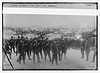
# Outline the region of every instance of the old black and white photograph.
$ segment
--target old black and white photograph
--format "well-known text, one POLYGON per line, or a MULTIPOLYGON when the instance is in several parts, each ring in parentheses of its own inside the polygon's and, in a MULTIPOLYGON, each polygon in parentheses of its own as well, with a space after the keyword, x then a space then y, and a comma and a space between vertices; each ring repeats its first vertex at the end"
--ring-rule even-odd
POLYGON ((98 16, 94 15, 65 15, 39 14, 3 14, 3 23, 2 28, 3 26, 2 33, 3 31, 2 40, 2 69, 5 70, 14 70, 12 69, 19 70, 38 70, 38 69, 42 70, 51 69, 51 70, 55 69, 78 70, 97 70, 98 63, 98 40, 97 36, 98 28, 98 16))

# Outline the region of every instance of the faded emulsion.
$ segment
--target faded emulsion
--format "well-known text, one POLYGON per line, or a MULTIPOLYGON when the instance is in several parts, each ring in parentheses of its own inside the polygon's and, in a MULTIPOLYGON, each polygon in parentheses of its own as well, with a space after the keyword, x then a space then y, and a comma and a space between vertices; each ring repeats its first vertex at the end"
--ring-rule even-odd
POLYGON ((98 2, 3 2, 3 7, 12 7, 13 9, 13 7, 17 8, 15 7, 20 8, 53 8, 57 9, 55 8, 64 9, 98 9, 98 2))
MULTIPOLYGON (((3 31, 2 38, 2 70, 49 70, 98 70, 98 16, 96 15, 54 15, 36 14, 2 14, 3 21, 2 22, 2 33, 3 31)), ((3 8, 8 7, 13 8, 15 7, 20 8, 20 7, 24 8, 29 8, 33 7, 40 8, 44 7, 49 8, 56 8, 63 9, 61 8, 72 9, 97 9, 97 2, 52 2, 43 2, 45 3, 37 2, 30 3, 24 2, 3 2, 4 6, 3 8)))

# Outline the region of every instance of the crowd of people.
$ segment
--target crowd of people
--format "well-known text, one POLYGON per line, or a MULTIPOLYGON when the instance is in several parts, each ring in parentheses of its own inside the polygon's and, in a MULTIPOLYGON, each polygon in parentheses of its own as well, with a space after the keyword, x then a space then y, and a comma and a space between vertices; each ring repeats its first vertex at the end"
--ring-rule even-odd
POLYGON ((6 54, 9 55, 9 58, 12 59, 12 52, 13 52, 17 55, 15 56, 19 56, 18 57, 17 61, 20 65, 22 60, 25 65, 26 63, 25 64, 26 58, 27 55, 29 59, 29 60, 33 60, 34 64, 36 60, 34 59, 37 59, 38 63, 41 63, 41 59, 44 59, 46 63, 46 60, 48 56, 49 60, 53 66, 53 64, 55 60, 57 66, 59 63, 57 62, 62 61, 63 56, 66 60, 66 56, 67 50, 71 48, 71 47, 75 48, 74 47, 80 48, 80 51, 82 55, 82 58, 84 58, 84 52, 86 52, 87 62, 89 58, 90 49, 92 49, 90 48, 94 49, 93 62, 95 61, 95 58, 97 54, 97 52, 96 47, 97 49, 95 42, 95 40, 90 38, 84 38, 81 40, 77 40, 65 38, 63 37, 50 40, 49 38, 43 36, 39 36, 34 38, 29 39, 28 37, 19 36, 15 39, 12 35, 11 38, 7 40, 4 40, 3 44, 3 48, 6 54), (31 57, 32 55, 32 59, 31 57))

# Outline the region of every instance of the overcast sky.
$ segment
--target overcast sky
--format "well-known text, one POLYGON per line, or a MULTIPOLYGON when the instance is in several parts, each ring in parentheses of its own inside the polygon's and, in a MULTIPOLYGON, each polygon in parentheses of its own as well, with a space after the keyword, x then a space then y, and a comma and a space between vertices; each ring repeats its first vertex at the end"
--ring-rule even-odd
POLYGON ((96 21, 95 18, 97 17, 93 16, 87 16, 73 15, 40 15, 26 14, 5 14, 4 17, 4 26, 8 26, 19 27, 30 27, 34 26, 43 27, 48 27, 52 26, 50 27, 54 26, 52 27, 66 26, 71 25, 73 27, 94 27, 96 25, 96 21))

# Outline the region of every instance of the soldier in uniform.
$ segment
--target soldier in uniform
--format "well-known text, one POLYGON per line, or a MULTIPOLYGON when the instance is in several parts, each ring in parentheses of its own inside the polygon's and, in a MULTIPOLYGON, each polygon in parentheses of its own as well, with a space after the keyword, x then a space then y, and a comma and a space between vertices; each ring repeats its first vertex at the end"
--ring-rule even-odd
POLYGON ((30 61, 31 60, 33 60, 29 57, 31 56, 30 50, 31 52, 30 44, 30 40, 29 42, 28 37, 26 37, 24 41, 25 52, 27 55, 30 61))
POLYGON ((4 47, 6 54, 8 54, 11 60, 11 49, 9 45, 9 44, 8 40, 5 44, 5 47, 4 47))
POLYGON ((52 66, 54 61, 55 60, 57 66, 58 64, 58 50, 55 40, 52 45, 52 56, 53 54, 52 59, 52 66))
MULTIPOLYGON (((14 54, 15 53, 15 49, 14 45, 15 47, 15 43, 12 35, 11 38, 9 41, 9 42, 11 49, 13 49, 14 54)), ((12 54, 12 51, 11 52, 12 54)))
POLYGON ((56 44, 57 44, 58 52, 59 61, 61 61, 61 52, 62 48, 61 50, 61 44, 60 39, 59 39, 56 44))
POLYGON ((86 39, 85 45, 85 49, 87 58, 86 61, 88 61, 90 50, 90 44, 89 39, 90 38, 86 39))
POLYGON ((95 58, 97 54, 96 46, 95 48, 94 46, 94 51, 93 58, 92 62, 95 62, 95 58))
POLYGON ((35 54, 37 56, 38 62, 38 63, 42 63, 40 61, 39 52, 39 48, 37 40, 37 38, 34 38, 34 39, 31 44, 31 46, 33 54, 33 60, 35 64, 35 54))
POLYGON ((51 61, 51 57, 50 53, 51 47, 49 46, 51 46, 47 37, 44 42, 44 51, 45 61, 46 63, 46 58, 48 55, 49 58, 50 63, 51 61))
POLYGON ((39 50, 41 58, 43 59, 42 50, 43 49, 42 47, 43 45, 42 44, 43 40, 42 42, 42 37, 40 37, 36 40, 38 41, 39 50))
POLYGON ((96 42, 96 38, 94 37, 92 38, 91 39, 91 44, 94 54, 93 53, 93 58, 92 62, 95 62, 95 58, 97 54, 97 49, 96 42))
POLYGON ((66 50, 65 40, 63 39, 62 38, 61 47, 62 51, 61 56, 61 60, 63 56, 63 53, 66 60, 66 52, 67 48, 66 50))
POLYGON ((84 54, 85 48, 85 42, 84 38, 81 42, 81 50, 82 58, 84 58, 84 54))
POLYGON ((17 38, 15 43, 16 49, 16 56, 18 52, 17 46, 20 41, 20 36, 17 37, 19 38, 17 38))
POLYGON ((17 46, 18 47, 19 57, 17 60, 17 63, 18 61, 20 65, 21 64, 21 60, 23 60, 24 65, 25 63, 25 51, 23 41, 23 37, 21 37, 21 39, 17 46))

